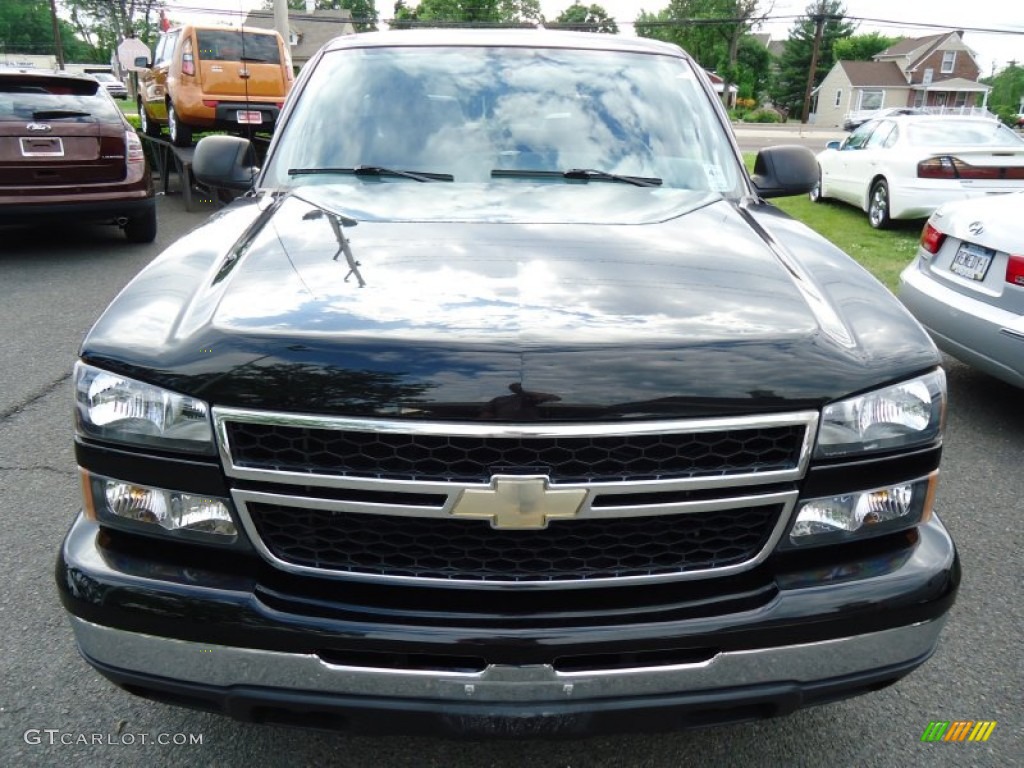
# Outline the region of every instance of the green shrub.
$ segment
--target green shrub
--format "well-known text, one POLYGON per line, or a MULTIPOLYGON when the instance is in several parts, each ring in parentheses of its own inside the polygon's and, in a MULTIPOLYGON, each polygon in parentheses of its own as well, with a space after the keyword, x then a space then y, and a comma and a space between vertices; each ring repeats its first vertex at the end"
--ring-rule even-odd
POLYGON ((998 106, 991 106, 990 104, 989 108, 998 118, 1002 123, 1010 127, 1016 127, 1016 119, 1017 109, 1013 107, 1004 105, 998 106))
POLYGON ((125 114, 125 117, 130 124, 138 131, 141 130, 141 125, 139 116, 136 114, 125 114))
POLYGON ((757 123, 780 123, 782 120, 778 113, 773 110, 767 109, 760 109, 747 114, 744 119, 746 122, 757 123))

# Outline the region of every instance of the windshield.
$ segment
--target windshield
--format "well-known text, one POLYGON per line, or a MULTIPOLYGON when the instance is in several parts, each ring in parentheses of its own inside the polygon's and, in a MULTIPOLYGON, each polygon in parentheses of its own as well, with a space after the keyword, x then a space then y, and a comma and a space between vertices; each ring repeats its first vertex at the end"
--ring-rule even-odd
MULTIPOLYGON (((263 182, 270 187, 367 182, 367 176, 341 172, 368 166, 412 172, 452 175, 454 182, 518 183, 519 179, 552 183, 631 183, 630 176, 641 180, 639 185, 689 189, 732 196, 743 194, 739 164, 692 67, 684 59, 670 56, 568 49, 482 48, 419 48, 355 49, 327 53, 314 71, 280 137, 263 182), (314 169, 338 169, 336 177, 314 169)), ((410 183, 400 175, 380 175, 372 181, 410 183)))

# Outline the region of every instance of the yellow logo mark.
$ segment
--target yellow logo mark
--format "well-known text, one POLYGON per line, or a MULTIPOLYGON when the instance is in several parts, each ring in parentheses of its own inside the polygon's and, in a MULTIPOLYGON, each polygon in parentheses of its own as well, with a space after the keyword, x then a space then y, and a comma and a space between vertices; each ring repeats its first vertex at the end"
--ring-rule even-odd
POLYGON ((489 520, 493 528, 508 530, 544 529, 551 519, 570 519, 576 516, 586 497, 586 490, 552 489, 546 476, 507 476, 495 475, 491 481, 491 487, 483 490, 469 489, 462 492, 451 512, 453 517, 489 520))
POLYGON ((921 737, 921 741, 930 742, 942 741, 947 742, 977 741, 982 742, 988 740, 997 724, 997 721, 931 721, 921 737))

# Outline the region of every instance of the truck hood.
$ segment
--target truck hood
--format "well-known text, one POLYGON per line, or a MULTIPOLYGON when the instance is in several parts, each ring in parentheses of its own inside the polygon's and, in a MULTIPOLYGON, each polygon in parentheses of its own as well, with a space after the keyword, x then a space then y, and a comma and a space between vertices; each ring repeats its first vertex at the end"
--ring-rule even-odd
POLYGON ((706 193, 596 183, 568 185, 467 185, 373 182, 334 187, 309 187, 236 206, 195 232, 143 272, 108 309, 82 346, 84 359, 218 404, 309 412, 444 418, 494 418, 496 401, 507 419, 648 418, 808 407, 888 380, 932 366, 938 359, 931 343, 888 292, 865 276, 842 288, 847 298, 838 302, 797 252, 831 247, 801 232, 794 252, 771 231, 775 213, 762 215, 706 193), (863 302, 870 302, 875 317, 868 323, 863 314, 863 302), (861 327, 876 336, 866 344, 861 327))

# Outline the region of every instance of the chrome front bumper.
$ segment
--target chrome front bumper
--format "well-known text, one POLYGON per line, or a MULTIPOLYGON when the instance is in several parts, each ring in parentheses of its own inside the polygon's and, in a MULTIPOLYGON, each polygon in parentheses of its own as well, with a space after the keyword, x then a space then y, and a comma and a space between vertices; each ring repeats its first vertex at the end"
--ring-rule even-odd
POLYGON ((457 702, 545 703, 589 701, 712 691, 769 684, 809 684, 924 661, 934 650, 946 616, 904 627, 819 642, 721 653, 701 663, 626 669, 561 672, 546 664, 523 666, 490 665, 480 673, 342 666, 325 662, 316 654, 301 654, 204 644, 141 634, 106 627, 71 616, 71 622, 80 651, 87 660, 103 667, 191 684, 221 688, 244 686, 292 692, 457 702))

